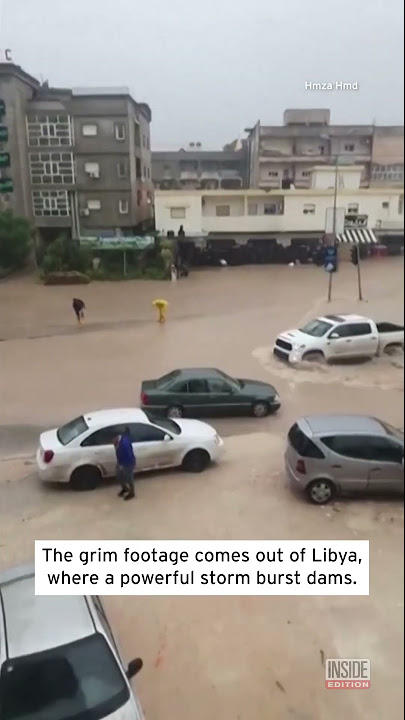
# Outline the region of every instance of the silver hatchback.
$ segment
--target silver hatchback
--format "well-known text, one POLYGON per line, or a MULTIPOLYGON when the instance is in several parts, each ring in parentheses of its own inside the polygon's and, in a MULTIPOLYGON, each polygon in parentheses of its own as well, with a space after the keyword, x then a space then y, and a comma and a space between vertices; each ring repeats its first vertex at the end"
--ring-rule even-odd
POLYGON ((285 455, 285 464, 287 472, 293 483, 303 489, 311 502, 319 505, 327 503, 338 494, 371 493, 404 493, 404 434, 387 423, 372 417, 356 415, 318 415, 302 418, 293 425, 288 434, 288 443, 285 455))

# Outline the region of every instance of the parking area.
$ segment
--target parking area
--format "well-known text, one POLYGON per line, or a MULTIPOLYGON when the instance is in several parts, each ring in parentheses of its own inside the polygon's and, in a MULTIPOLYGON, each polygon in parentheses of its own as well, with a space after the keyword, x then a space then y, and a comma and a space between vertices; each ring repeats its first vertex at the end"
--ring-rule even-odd
MULTIPOLYGON (((135 681, 147 718, 184 720, 217 717, 232 720, 291 718, 295 720, 401 717, 403 668, 403 503, 388 499, 341 500, 327 507, 312 507, 288 487, 282 466, 286 432, 298 415, 316 412, 361 412, 377 415, 400 427, 403 415, 403 361, 395 356, 355 366, 288 368, 271 358, 270 345, 277 332, 325 311, 359 310, 352 281, 353 268, 344 268, 336 280, 336 299, 327 307, 324 296, 326 280, 320 269, 269 267, 203 271, 171 287, 132 283, 89 286, 89 323, 78 330, 69 315, 70 289, 37 287, 24 280, 0 285, 1 424, 0 429, 0 570, 32 558, 34 539, 313 539, 370 540, 370 597, 263 597, 105 598, 105 605, 126 657, 142 656, 145 667, 135 681), (262 419, 245 418, 213 420, 213 424, 226 441, 224 461, 199 475, 177 472, 139 476, 135 502, 119 502, 113 482, 92 493, 73 494, 69 489, 39 486, 33 459, 39 432, 91 409, 136 405, 141 380, 186 366, 214 366, 239 377, 252 377, 274 383, 284 403, 278 415, 262 419), (372 688, 366 692, 325 691, 323 661, 327 657, 371 658, 372 688), (164 328, 152 321, 150 302, 165 291, 170 294, 170 319, 164 328)), ((368 265, 365 285, 368 301, 365 315, 401 322, 402 271, 400 263, 389 260, 382 265, 368 265)))

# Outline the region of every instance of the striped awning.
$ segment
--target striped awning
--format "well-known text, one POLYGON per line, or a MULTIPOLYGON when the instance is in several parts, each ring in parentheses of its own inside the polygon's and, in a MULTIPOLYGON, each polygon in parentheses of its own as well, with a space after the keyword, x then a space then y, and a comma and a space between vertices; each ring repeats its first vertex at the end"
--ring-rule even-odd
POLYGON ((373 230, 364 228, 357 229, 348 229, 342 234, 337 236, 338 243, 357 244, 378 244, 378 240, 375 235, 373 230))

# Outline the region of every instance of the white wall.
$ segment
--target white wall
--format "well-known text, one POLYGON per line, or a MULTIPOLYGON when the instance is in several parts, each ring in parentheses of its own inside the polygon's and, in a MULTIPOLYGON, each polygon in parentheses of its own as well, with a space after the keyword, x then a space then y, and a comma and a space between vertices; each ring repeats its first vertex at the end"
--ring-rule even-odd
MULTIPOLYGON (((219 232, 239 233, 274 232, 324 232, 327 208, 333 208, 333 192, 308 190, 265 193, 266 191, 236 191, 232 194, 228 191, 206 192, 156 191, 155 198, 156 228, 163 233, 172 230, 176 233, 182 224, 186 233, 219 232), (280 215, 264 215, 265 203, 284 203, 284 213, 280 215), (171 218, 170 208, 185 207, 186 216, 183 220, 171 218), (230 205, 230 217, 217 217, 216 211, 216 205, 230 205), (311 204, 315 205, 315 214, 304 213, 304 207, 311 204), (257 205, 257 215, 248 215, 248 205, 257 205)), ((349 204, 358 203, 358 213, 368 215, 368 228, 375 228, 385 221, 403 227, 404 213, 399 211, 401 190, 373 191, 363 190, 338 192, 337 207, 348 209, 349 204), (383 208, 383 203, 389 203, 389 208, 383 208)))
MULTIPOLYGON (((363 169, 362 166, 351 167, 346 167, 338 166, 338 188, 341 190, 356 190, 360 188, 361 177, 363 169)), ((335 186, 335 167, 331 166, 326 166, 324 167, 314 167, 312 174, 312 179, 311 188, 321 190, 333 189, 335 186)))
POLYGON ((292 155, 294 139, 290 138, 271 138, 261 137, 260 142, 260 151, 265 151, 274 152, 277 156, 277 154, 289 156, 292 155))

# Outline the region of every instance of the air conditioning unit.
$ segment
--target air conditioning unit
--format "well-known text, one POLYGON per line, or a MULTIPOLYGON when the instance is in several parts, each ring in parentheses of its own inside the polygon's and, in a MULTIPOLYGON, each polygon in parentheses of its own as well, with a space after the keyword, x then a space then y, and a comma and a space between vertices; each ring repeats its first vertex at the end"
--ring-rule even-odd
POLYGON ((86 217, 90 215, 90 210, 88 208, 84 208, 79 211, 79 215, 83 217, 86 217))

